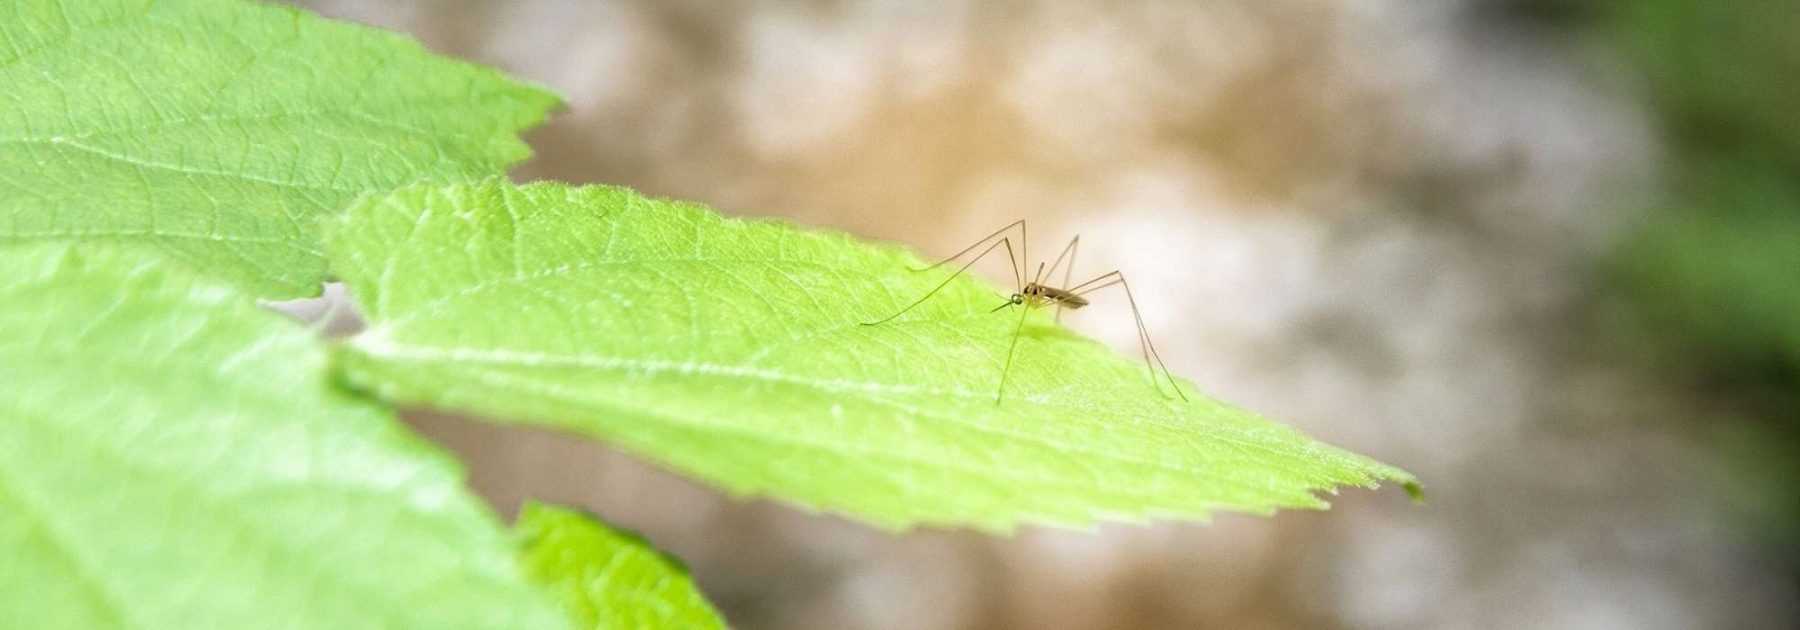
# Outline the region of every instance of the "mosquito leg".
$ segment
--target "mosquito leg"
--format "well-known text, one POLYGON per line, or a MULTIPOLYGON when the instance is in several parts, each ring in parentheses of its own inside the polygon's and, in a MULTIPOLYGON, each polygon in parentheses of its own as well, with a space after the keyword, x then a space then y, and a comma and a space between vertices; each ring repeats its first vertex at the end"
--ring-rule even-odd
POLYGON ((1075 265, 1076 256, 1078 252, 1079 235, 1073 237, 1068 247, 1069 255, 1069 265, 1065 269, 1065 277, 1063 283, 1065 287, 1071 282, 1073 269, 1075 265))
MULTIPOLYGON (((1077 286, 1074 292, 1078 295, 1088 294, 1120 283, 1120 278, 1118 272, 1113 272, 1096 278, 1077 286)), ((1140 324, 1137 328, 1141 354, 1153 387, 1158 387, 1156 371, 1153 365, 1149 347, 1146 338, 1145 328, 1140 324)), ((1138 321, 1134 312, 1134 323, 1138 321)))
MULTIPOLYGON (((1075 286, 1071 291, 1077 295, 1083 295, 1120 284, 1122 280, 1122 274, 1117 271, 1107 273, 1075 286)), ((1140 345, 1140 351, 1153 387, 1158 387, 1156 371, 1153 364, 1146 329, 1141 323, 1134 307, 1134 322, 1137 326, 1138 338, 1140 345)))
MULTIPOLYGON (((1064 248, 1048 267, 1047 272, 1047 276, 1053 276, 1057 269, 1061 268, 1064 260, 1066 259, 1070 261, 1070 266, 1073 267, 1073 260, 1072 255, 1079 242, 1079 236, 1075 236, 1064 248)), ((1064 284, 1067 285, 1067 276, 1065 273, 1065 279, 1064 284)))
MULTIPOLYGON (((928 271, 956 260, 998 237, 1016 228, 1019 232, 1018 236, 1022 250, 1027 247, 1027 241, 1026 224, 1024 219, 1020 219, 986 236, 953 255, 943 259, 926 267, 910 268, 914 272, 928 271)), ((1015 267, 1020 267, 1028 263, 1028 259, 1013 262, 1015 267)))
MULTIPOLYGON (((958 259, 998 236, 1017 228, 1021 247, 1017 256, 1009 242, 1006 246, 1009 264, 1015 277, 1014 292, 1022 291, 1024 286, 1022 271, 1022 267, 1028 263, 1028 247, 1026 223, 1024 219, 1020 219, 986 236, 951 256, 925 267, 909 267, 910 271, 921 272, 933 269, 958 259)), ((985 249, 982 255, 986 254, 985 249)))
POLYGON ((1120 271, 1115 270, 1088 280, 1082 283, 1064 288, 1065 290, 1078 295, 1088 293, 1115 284, 1122 276, 1120 271))
MULTIPOLYGON (((1066 256, 1069 264, 1064 270, 1064 279, 1061 286, 1066 288, 1069 284, 1075 259, 1075 255, 1080 238, 1077 234, 1051 264, 1047 270, 1046 278, 1054 276, 1055 272, 1062 264, 1066 256)), ((1055 320, 1060 323, 1060 314, 1062 310, 1062 303, 1058 301, 1055 310, 1055 320)))
POLYGON ((921 304, 946 286, 953 280, 990 253, 996 248, 1005 245, 1008 251, 1011 252, 1009 236, 993 243, 979 254, 963 265, 954 273, 946 278, 930 291, 915 301, 899 311, 885 318, 869 322, 860 322, 864 325, 875 325, 887 322, 907 312, 921 304))
MULTIPOLYGON (((1069 289, 1078 295, 1089 293, 1118 284, 1124 288, 1138 330, 1141 347, 1148 367, 1151 359, 1155 360, 1155 366, 1161 369, 1164 377, 1184 402, 1188 400, 1157 351, 1144 323, 1128 283, 1121 272, 1114 270, 1069 289)), ((1155 368, 1151 368, 1151 377, 1154 385, 1155 379, 1155 368)))
POLYGON ((1019 293, 1023 291, 1024 286, 1021 265, 1015 256, 1008 239, 1004 238, 1000 241, 1006 244, 1006 248, 1011 269, 1015 278, 1014 293, 1019 293))
POLYGON ((1030 306, 1027 302, 1021 310, 1021 315, 1013 333, 997 390, 995 404, 999 405, 1003 398, 1005 386, 1020 334, 1027 315, 1030 310, 1030 306))

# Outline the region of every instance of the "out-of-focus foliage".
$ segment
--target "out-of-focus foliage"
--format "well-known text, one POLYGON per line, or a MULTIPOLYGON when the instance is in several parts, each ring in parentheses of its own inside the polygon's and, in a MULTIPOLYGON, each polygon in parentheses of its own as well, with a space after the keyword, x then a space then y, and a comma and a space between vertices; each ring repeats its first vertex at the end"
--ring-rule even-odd
POLYGON ((1651 0, 1621 4, 1613 15, 1627 48, 1642 70, 1671 139, 1670 193, 1626 256, 1625 265, 1645 304, 1680 329, 1738 354, 1777 355, 1800 365, 1800 85, 1787 78, 1800 76, 1800 38, 1793 34, 1799 18, 1790 2, 1721 3, 1698 0, 1651 0))
POLYGON ((565 609, 583 630, 677 628, 699 630, 724 628, 722 620, 694 585, 685 568, 636 537, 614 530, 592 517, 566 508, 530 503, 521 510, 516 529, 523 542, 522 562, 530 578, 557 596, 565 609))
POLYGON ((518 569, 511 540, 485 506, 463 487, 459 465, 409 432, 385 408, 344 393, 330 382, 325 349, 309 331, 259 307, 245 294, 140 251, 115 251, 95 245, 33 244, 0 247, 0 425, 0 627, 186 629, 276 627, 300 629, 395 628, 562 628, 564 620, 518 569))
POLYGON ((1607 16, 1637 67, 1649 81, 1650 96, 1676 142, 1678 157, 1687 158, 1716 152, 1747 157, 1746 151, 1766 150, 1759 158, 1784 163, 1790 170, 1800 163, 1800 86, 1788 79, 1800 75, 1800 38, 1795 38, 1796 8, 1792 2, 1713 2, 1705 0, 1647 0, 1617 4, 1607 16))
POLYGON ((1713 2, 1705 0, 1648 0, 1617 4, 1605 13, 1609 28, 1642 73, 1670 142, 1665 195, 1617 262, 1634 304, 1649 324, 1639 342, 1664 358, 1663 364, 1691 377, 1734 409, 1727 417, 1704 417, 1725 457, 1724 499, 1752 516, 1751 526, 1792 549, 1800 549, 1800 530, 1793 526, 1800 502, 1791 489, 1793 463, 1800 454, 1800 84, 1792 80, 1800 74, 1800 14, 1792 2, 1713 2))
POLYGON ((1772 162, 1743 157, 1705 159, 1685 165, 1681 173, 1683 193, 1669 199, 1625 251, 1624 268, 1659 326, 1700 342, 1712 359, 1731 362, 1770 360, 1800 367, 1800 181, 1772 162))
POLYGON ((922 262, 901 250, 772 222, 728 219, 697 205, 643 197, 621 188, 490 182, 478 185, 418 186, 362 200, 326 227, 333 269, 354 291, 371 327, 347 343, 342 367, 349 381, 397 403, 431 405, 580 431, 742 494, 770 496, 896 529, 929 523, 1007 532, 1023 522, 1084 525, 1105 519, 1203 518, 1220 509, 1264 514, 1278 508, 1325 508, 1315 492, 1415 480, 1402 470, 1312 440, 1296 431, 1193 392, 1183 401, 1149 383, 1144 365, 1052 323, 1047 310, 994 312, 1007 297, 965 273, 921 306, 882 326, 860 325, 892 314, 946 280, 951 271, 910 272, 922 262), (1009 345, 1021 329, 1003 405, 994 399, 1009 345))
POLYGON ((295 9, 234 0, 85 0, 0 2, 0 241, 121 241, 153 247, 208 274, 232 280, 266 298, 316 295, 326 268, 318 241, 317 216, 338 209, 358 195, 417 181, 456 181, 489 177, 531 153, 515 132, 540 121, 557 97, 481 67, 435 56, 404 36, 318 18, 295 9))

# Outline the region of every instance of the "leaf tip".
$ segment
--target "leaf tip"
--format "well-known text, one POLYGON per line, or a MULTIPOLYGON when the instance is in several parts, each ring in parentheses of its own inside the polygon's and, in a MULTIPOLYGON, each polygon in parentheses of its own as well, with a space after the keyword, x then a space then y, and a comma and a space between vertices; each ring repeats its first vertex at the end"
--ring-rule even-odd
POLYGON ((1416 479, 1403 482, 1402 487, 1413 504, 1418 505, 1424 505, 1426 502, 1426 496, 1421 484, 1416 479))

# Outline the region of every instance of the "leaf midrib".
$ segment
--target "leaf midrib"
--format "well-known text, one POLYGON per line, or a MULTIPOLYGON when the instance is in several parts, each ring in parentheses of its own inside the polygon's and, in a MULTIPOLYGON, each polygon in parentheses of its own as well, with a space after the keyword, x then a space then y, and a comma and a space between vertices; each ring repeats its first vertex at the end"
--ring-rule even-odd
MULTIPOLYGON (((523 387, 534 387, 552 394, 560 394, 563 388, 519 378, 514 374, 498 371, 493 365, 533 368, 542 367, 520 357, 469 348, 453 349, 411 347, 387 342, 378 347, 356 344, 358 350, 383 360, 420 362, 441 365, 445 363, 502 375, 523 387)), ((1203 468, 1182 467, 1165 461, 1132 458, 1114 453, 1088 450, 990 426, 963 422, 949 416, 907 407, 908 412, 931 417, 992 436, 1031 444, 1041 449, 1116 462, 1180 475, 1208 478, 1254 491, 1269 491, 1235 478, 1220 476, 1203 468)), ((742 373, 734 367, 691 362, 678 363, 662 361, 647 363, 625 358, 606 357, 603 362, 595 362, 592 357, 559 357, 536 353, 532 358, 558 358, 577 366, 601 370, 627 370, 683 372, 681 367, 700 368, 701 372, 723 377, 744 378, 834 392, 841 391, 827 383, 775 373, 742 373)), ((1302 453, 1289 452, 1213 431, 1214 427, 1196 426, 1215 441, 1262 452, 1279 461, 1313 464, 1302 453)), ((957 395, 972 400, 977 396, 967 392, 865 383, 871 386, 892 388, 889 394, 957 395)), ((760 439, 769 438, 723 424, 698 423, 675 420, 672 424, 760 439)), ((1332 477, 1322 479, 1309 475, 1295 476, 1283 474, 1293 485, 1314 485, 1345 480, 1332 477)), ((840 454, 844 449, 783 436, 780 442, 840 454)), ((896 404, 874 396, 884 392, 878 389, 865 389, 865 401, 896 404)), ((909 463, 957 468, 940 462, 902 458, 909 463)), ((994 471, 969 469, 965 472, 990 474, 994 471)), ((1355 467, 1365 478, 1368 473, 1360 467, 1355 467)), ((613 405, 610 401, 585 400, 613 405)), ((988 399, 985 392, 978 396, 983 401, 988 399)), ((1346 480, 1360 483, 1367 479, 1346 480)), ((1029 400, 1035 406, 1047 406, 1029 400)))
MULTIPOLYGON (((527 274, 487 279, 446 294, 440 295, 419 303, 406 305, 406 315, 385 319, 377 323, 377 328, 399 328, 419 318, 440 314, 445 304, 492 290, 537 282, 543 280, 617 267, 639 267, 660 264, 701 264, 705 265, 732 264, 764 265, 777 268, 786 265, 815 268, 839 276, 854 276, 861 275, 852 271, 818 262, 798 259, 710 258, 646 258, 590 261, 584 263, 539 269, 527 274)), ((392 292, 391 282, 377 282, 378 290, 384 295, 392 292)), ((383 314, 393 310, 393 305, 383 307, 383 314)), ((876 283, 886 289, 887 285, 876 283)))
MULTIPOLYGON (((425 362, 444 360, 509 364, 535 368, 534 363, 553 363, 605 370, 637 370, 649 372, 693 372, 804 386, 830 393, 860 391, 865 394, 903 394, 948 396, 970 401, 987 400, 992 393, 974 391, 963 388, 941 389, 913 385, 864 381, 811 379, 745 365, 729 365, 703 362, 586 355, 568 355, 526 351, 446 346, 411 346, 392 339, 393 332, 414 318, 426 314, 418 307, 406 316, 382 322, 352 340, 350 344, 371 355, 425 362)), ((1307 464, 1314 463, 1305 456, 1320 449, 1306 449, 1296 452, 1282 450, 1226 432, 1227 428, 1208 425, 1192 425, 1209 433, 1210 438, 1244 448, 1265 452, 1278 458, 1307 464)), ((590 263, 579 270, 592 270, 607 266, 673 262, 702 263, 720 262, 806 264, 833 271, 842 270, 808 261, 773 261, 750 259, 647 259, 590 263)), ((483 283, 427 303, 427 307, 490 289, 564 274, 577 269, 553 268, 549 272, 521 278, 504 278, 483 283)), ((1025 396, 1017 401, 1037 407, 1079 411, 1102 417, 1108 410, 1076 401, 1044 401, 1025 396)), ((1361 462, 1351 462, 1365 477, 1373 474, 1361 462)), ((854 325, 846 324, 837 328, 848 331, 854 325)), ((1182 417, 1171 413, 1170 419, 1182 417)))
MULTIPOLYGON (((268 123, 302 120, 323 119, 329 122, 332 116, 347 116, 357 119, 346 126, 367 125, 409 135, 434 139, 446 137, 462 139, 475 139, 476 133, 454 128, 449 133, 429 131, 380 117, 356 105, 309 110, 262 112, 210 113, 171 119, 161 119, 144 124, 65 133, 52 132, 48 135, 32 136, 0 137, 0 144, 47 145, 62 141, 106 138, 137 132, 157 133, 189 126, 268 123)), ((465 106, 474 101, 483 101, 494 98, 509 98, 504 92, 493 91, 451 98, 407 100, 403 105, 409 109, 448 110, 460 105, 465 106)))

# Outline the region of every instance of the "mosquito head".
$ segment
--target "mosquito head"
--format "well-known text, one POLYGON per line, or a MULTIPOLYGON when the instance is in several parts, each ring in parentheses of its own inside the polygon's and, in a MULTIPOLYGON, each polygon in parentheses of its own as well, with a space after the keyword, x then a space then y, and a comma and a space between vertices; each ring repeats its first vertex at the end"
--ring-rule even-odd
POLYGON ((1004 302, 989 311, 990 313, 999 311, 1006 308, 1017 305, 1021 305, 1025 302, 1026 298, 1022 293, 1014 293, 1004 302))

